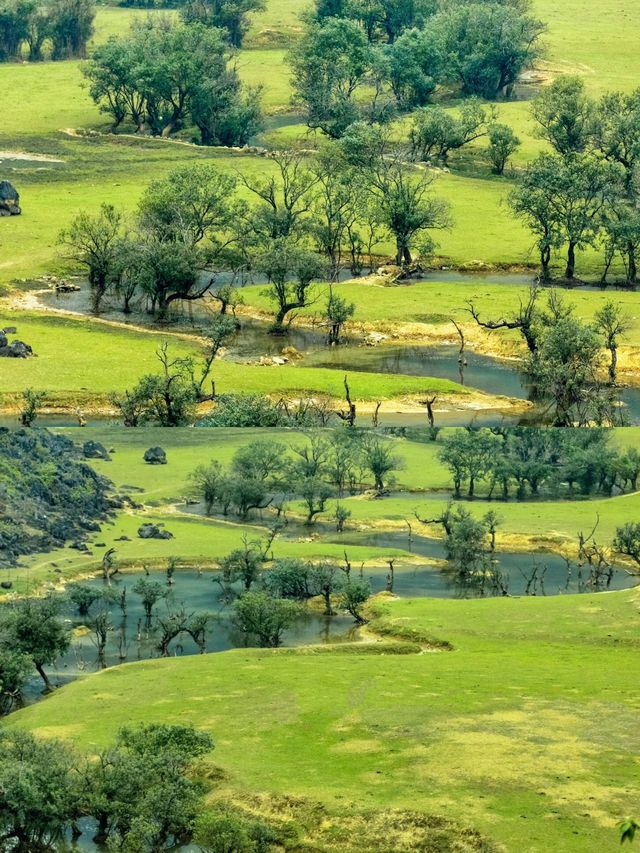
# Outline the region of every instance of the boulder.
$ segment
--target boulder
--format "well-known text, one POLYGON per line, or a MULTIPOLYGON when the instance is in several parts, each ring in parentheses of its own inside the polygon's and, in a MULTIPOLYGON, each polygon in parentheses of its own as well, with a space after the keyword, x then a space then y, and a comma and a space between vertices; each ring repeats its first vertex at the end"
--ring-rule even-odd
POLYGON ((99 442, 89 440, 83 444, 83 453, 86 459, 102 459, 105 461, 111 461, 109 454, 105 447, 99 442))
POLYGON ((5 335, 14 334, 18 333, 17 332, 17 327, 13 326, 9 326, 1 330, 5 335))
POLYGON ((146 539, 160 539, 165 540, 172 539, 173 535, 168 531, 161 528, 157 525, 150 523, 145 523, 139 527, 138 532, 139 538, 146 539))
POLYGON ((26 358, 32 355, 33 353, 32 347, 22 341, 16 340, 9 344, 5 334, 3 333, 0 337, 0 357, 11 358, 26 358))
POLYGON ((160 447, 153 447, 146 450, 144 454, 144 461, 149 464, 156 465, 162 465, 167 464, 166 452, 160 447))
POLYGON ((3 180, 0 183, 0 216, 6 216, 21 215, 21 209, 19 205, 19 194, 9 181, 3 180))

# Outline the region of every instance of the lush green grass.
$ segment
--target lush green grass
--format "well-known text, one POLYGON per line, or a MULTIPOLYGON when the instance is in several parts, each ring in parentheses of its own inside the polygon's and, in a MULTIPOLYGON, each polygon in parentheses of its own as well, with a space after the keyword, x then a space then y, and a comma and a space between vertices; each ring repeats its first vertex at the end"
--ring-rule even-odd
POLYGON ((638 752, 638 699, 632 675, 638 653, 638 592, 592 596, 480 601, 401 601, 388 605, 386 619, 454 643, 455 652, 408 656, 342 655, 240 650, 209 657, 146 662, 119 667, 71 684, 44 701, 12 716, 7 724, 31 729, 42 735, 64 737, 91 751, 109 742, 122 723, 167 721, 189 723, 211 731, 217 744, 213 759, 229 774, 226 791, 281 793, 318 799, 339 811, 350 806, 409 808, 444 814, 466 825, 471 823, 512 850, 534 853, 600 853, 616 846, 615 821, 637 808, 638 789, 635 762, 629 758, 638 752))

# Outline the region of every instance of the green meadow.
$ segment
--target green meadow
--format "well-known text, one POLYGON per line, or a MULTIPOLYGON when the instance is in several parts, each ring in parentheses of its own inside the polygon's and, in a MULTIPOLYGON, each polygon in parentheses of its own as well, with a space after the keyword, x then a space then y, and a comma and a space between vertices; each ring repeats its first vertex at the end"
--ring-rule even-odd
POLYGON ((210 759, 222 769, 222 779, 210 794, 249 802, 253 796, 265 809, 281 795, 322 802, 332 814, 348 814, 353 809, 400 809, 445 815, 462 826, 473 825, 508 851, 595 853, 616 848, 616 822, 637 807, 638 696, 632 675, 638 653, 637 623, 639 600, 637 591, 610 594, 478 601, 400 600, 377 606, 378 618, 371 627, 393 637, 435 637, 453 643, 454 651, 403 655, 326 652, 238 650, 210 656, 127 664, 74 682, 39 704, 13 714, 8 723, 47 737, 57 736, 91 752, 109 743, 122 724, 168 722, 194 725, 211 732, 217 745, 210 759))

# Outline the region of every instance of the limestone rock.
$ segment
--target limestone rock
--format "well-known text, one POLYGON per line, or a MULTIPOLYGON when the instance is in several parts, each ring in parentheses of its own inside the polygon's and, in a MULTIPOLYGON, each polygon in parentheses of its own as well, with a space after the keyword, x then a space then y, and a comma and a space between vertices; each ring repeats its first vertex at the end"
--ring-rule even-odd
POLYGON ((166 530, 161 529, 159 526, 151 523, 145 523, 139 527, 138 532, 139 538, 146 539, 156 539, 167 540, 173 538, 173 534, 166 530))
POLYGON ((83 453, 86 459, 102 459, 105 461, 111 461, 109 454, 105 447, 99 442, 89 440, 83 444, 83 453))
POLYGON ((9 181, 3 180, 0 183, 0 216, 5 217, 21 214, 21 209, 19 203, 19 194, 9 181))

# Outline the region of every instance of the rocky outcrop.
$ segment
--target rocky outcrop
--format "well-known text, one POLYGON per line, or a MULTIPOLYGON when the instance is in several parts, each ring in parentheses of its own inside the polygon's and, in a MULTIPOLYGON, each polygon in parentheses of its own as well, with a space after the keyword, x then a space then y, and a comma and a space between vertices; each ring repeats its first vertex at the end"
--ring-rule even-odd
POLYGON ((158 539, 165 540, 172 539, 173 535, 167 530, 162 529, 158 524, 146 523, 139 527, 138 532, 139 538, 146 539, 158 539))
POLYGON ((7 327, 0 330, 0 358, 27 358, 33 355, 32 347, 24 342, 19 340, 9 341, 8 335, 12 334, 16 334, 17 330, 15 327, 7 327))
POLYGON ((3 180, 0 183, 0 217, 7 217, 21 214, 21 209, 19 203, 19 194, 9 181, 3 180))
POLYGON ((152 447, 145 451, 144 456, 144 461, 149 464, 156 465, 162 465, 167 464, 166 452, 162 448, 157 446, 158 447, 152 447))

